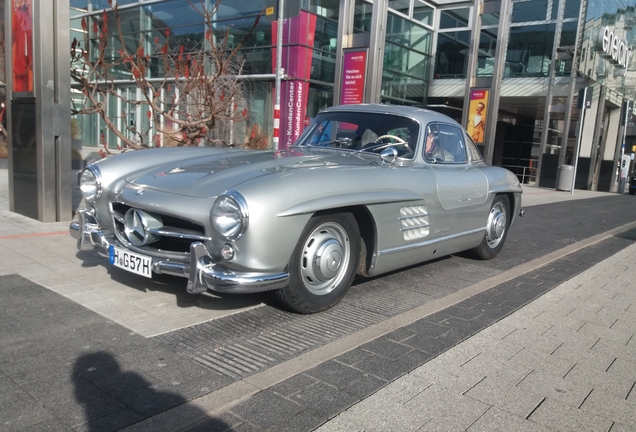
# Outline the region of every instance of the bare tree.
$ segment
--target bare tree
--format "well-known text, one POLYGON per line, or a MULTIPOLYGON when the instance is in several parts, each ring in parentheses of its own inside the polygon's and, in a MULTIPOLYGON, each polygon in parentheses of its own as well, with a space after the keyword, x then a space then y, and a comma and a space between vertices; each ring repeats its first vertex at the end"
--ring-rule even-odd
MULTIPOLYGON (((140 33, 138 45, 132 49, 127 48, 119 10, 115 4, 108 13, 105 9, 100 20, 94 20, 90 30, 85 19, 81 20, 85 36, 83 43, 74 39, 71 46, 71 75, 75 87, 84 94, 83 104, 72 107, 72 114, 99 114, 107 128, 118 137, 124 150, 157 146, 157 137, 169 145, 196 145, 204 138, 209 138, 216 146, 235 145, 231 138, 231 129, 234 123, 247 121, 248 112, 243 83, 239 78, 242 72, 244 59, 239 50, 258 24, 260 15, 241 41, 233 47, 228 42, 229 28, 221 32, 214 31, 213 20, 221 0, 207 10, 203 0, 196 5, 189 0, 190 6, 202 16, 206 30, 200 39, 189 46, 172 43, 170 30, 166 29, 151 41, 140 33), (141 98, 129 98, 117 88, 123 82, 119 78, 122 73, 130 77, 141 94, 141 98), (138 109, 144 110, 150 121, 145 129, 126 120, 131 112, 138 109), (107 104, 109 97, 125 108, 115 116, 109 115, 107 104), (151 70, 162 77, 151 78, 151 70), (111 46, 116 40, 119 46, 118 50, 111 46), (112 32, 108 25, 117 27, 112 32), (152 136, 153 127, 157 134, 152 136), (92 42, 92 50, 87 49, 92 42)), ((109 152, 104 142, 104 151, 109 152)))

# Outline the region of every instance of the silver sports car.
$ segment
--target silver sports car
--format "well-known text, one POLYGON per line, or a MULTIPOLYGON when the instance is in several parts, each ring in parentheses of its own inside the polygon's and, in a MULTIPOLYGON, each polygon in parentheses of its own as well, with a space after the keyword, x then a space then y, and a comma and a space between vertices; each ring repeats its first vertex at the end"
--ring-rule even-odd
POLYGON ((475 144, 458 123, 444 115, 424 109, 379 105, 334 106, 319 113, 290 150, 265 151, 210 147, 153 149, 120 154, 89 165, 80 175, 80 187, 86 203, 69 229, 79 248, 96 246, 103 249, 113 265, 149 278, 153 273, 177 275, 188 279, 187 292, 200 293, 207 291, 245 293, 273 290, 285 306, 300 313, 313 313, 332 307, 343 298, 356 275, 373 276, 457 252, 469 251, 478 259, 493 259, 501 250, 515 215, 521 214, 521 187, 516 175, 502 168, 485 165, 475 144))

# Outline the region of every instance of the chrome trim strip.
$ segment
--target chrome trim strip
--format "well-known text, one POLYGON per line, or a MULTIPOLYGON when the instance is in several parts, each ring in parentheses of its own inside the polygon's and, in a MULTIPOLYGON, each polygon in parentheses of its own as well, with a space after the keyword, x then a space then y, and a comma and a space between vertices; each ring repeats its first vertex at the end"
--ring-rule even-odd
POLYGON ((112 214, 114 219, 122 224, 125 224, 125 221, 124 216, 120 215, 121 214, 114 212, 111 208, 111 212, 112 214))
POLYGON ((417 249, 438 243, 447 241, 451 240, 465 236, 474 234, 485 231, 486 227, 482 227, 468 231, 439 238, 415 244, 397 247, 378 252, 378 256, 382 256, 417 249))
POLYGON ((397 219, 401 220, 406 220, 420 218, 429 216, 428 213, 419 213, 421 214, 416 214, 408 216, 402 216, 397 219))
POLYGON ((422 224, 417 226, 402 228, 399 230, 402 232, 417 229, 426 228, 430 226, 430 224, 426 223, 427 224, 422 224))
POLYGON ((209 237, 200 235, 193 231, 171 227, 170 226, 168 231, 167 227, 160 228, 149 229, 150 234, 159 235, 169 237, 173 237, 183 239, 187 239, 201 241, 209 241, 213 240, 209 237))
POLYGON ((197 242, 191 245, 191 261, 187 272, 188 276, 187 292, 195 294, 204 292, 208 289, 219 292, 230 293, 252 293, 273 290, 282 288, 288 284, 289 280, 289 273, 262 274, 254 273, 236 273, 226 269, 221 268, 217 268, 206 248, 202 243, 197 242))

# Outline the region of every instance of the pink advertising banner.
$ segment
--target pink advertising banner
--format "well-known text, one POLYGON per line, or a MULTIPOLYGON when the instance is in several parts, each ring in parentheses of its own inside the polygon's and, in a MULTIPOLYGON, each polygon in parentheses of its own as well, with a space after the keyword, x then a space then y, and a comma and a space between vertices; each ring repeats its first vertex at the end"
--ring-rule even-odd
MULTIPOLYGON (((310 75, 316 26, 316 15, 302 11, 298 16, 283 20, 284 29, 282 61, 288 79, 281 83, 280 132, 279 149, 285 149, 291 146, 301 134, 305 127, 305 119, 307 107, 310 75)), ((272 23, 272 34, 277 34, 277 21, 272 23)), ((272 62, 272 70, 275 74, 275 62, 272 62)), ((276 58, 276 50, 272 49, 273 58, 276 58)))
POLYGON ((348 50, 344 52, 342 90, 340 100, 340 104, 350 104, 363 103, 364 97, 364 89, 366 76, 367 52, 365 48, 364 50, 348 50))
POLYGON ((12 45, 11 49, 12 61, 12 89, 14 93, 31 93, 34 91, 33 76, 33 29, 32 6, 32 0, 12 0, 11 20, 12 28, 12 45))

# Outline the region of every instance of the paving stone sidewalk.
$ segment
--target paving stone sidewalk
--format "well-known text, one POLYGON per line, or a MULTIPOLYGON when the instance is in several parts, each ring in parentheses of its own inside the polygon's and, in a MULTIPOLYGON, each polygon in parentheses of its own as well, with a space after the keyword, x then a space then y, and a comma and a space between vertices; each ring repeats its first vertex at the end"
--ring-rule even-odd
POLYGON ((636 244, 630 246, 566 282, 514 313, 383 388, 373 395, 340 414, 317 430, 321 432, 344 431, 449 431, 453 430, 480 431, 636 431, 636 284, 636 244))

